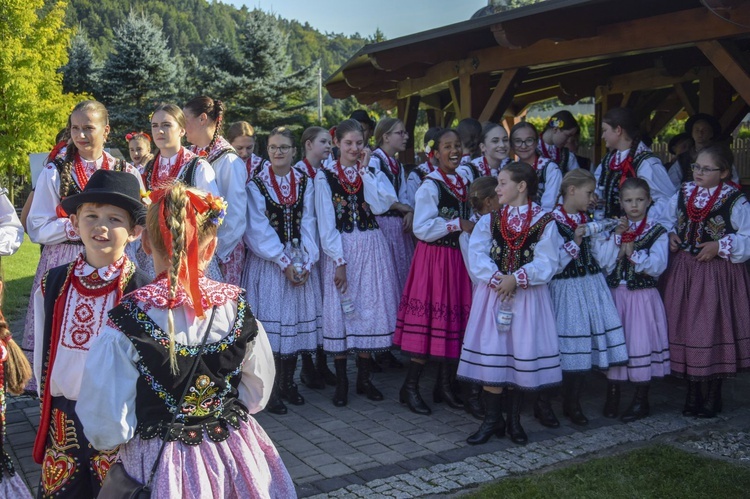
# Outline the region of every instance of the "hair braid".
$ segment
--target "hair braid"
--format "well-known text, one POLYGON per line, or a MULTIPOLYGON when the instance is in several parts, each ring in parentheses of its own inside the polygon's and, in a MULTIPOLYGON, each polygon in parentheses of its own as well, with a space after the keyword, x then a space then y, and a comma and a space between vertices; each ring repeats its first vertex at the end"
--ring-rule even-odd
MULTIPOLYGON (((170 266, 168 270, 168 288, 170 301, 175 298, 183 254, 185 253, 185 232, 184 221, 187 216, 187 198, 184 184, 177 183, 170 191, 164 202, 168 214, 166 222, 172 237, 172 255, 170 255, 170 266)), ((175 340, 174 319, 171 307, 168 312, 169 356, 170 369, 173 375, 179 371, 176 363, 175 340)))
POLYGON ((13 338, 4 315, 0 312, 0 341, 4 342, 8 353, 8 357, 5 363, 4 373, 7 390, 14 395, 18 395, 22 394, 25 386, 32 376, 31 368, 27 359, 13 338))
POLYGON ((61 199, 70 194, 70 188, 73 182, 72 175, 72 168, 75 161, 75 157, 77 153, 77 149, 71 140, 67 147, 66 153, 61 166, 61 171, 59 172, 60 178, 60 189, 59 193, 61 199))

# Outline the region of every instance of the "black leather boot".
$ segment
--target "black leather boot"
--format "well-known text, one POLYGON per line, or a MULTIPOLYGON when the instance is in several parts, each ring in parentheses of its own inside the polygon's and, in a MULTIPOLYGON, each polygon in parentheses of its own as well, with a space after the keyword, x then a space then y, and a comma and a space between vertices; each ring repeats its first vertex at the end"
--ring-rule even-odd
POLYGON ((621 417, 621 421, 628 423, 641 419, 648 416, 650 412, 649 399, 648 401, 649 385, 637 385, 634 397, 630 405, 621 417))
MULTIPOLYGON (((475 418, 480 420, 484 420, 486 413, 484 405, 482 402, 482 396, 483 390, 481 384, 470 382, 463 382, 462 387, 464 402, 464 409, 475 418)), ((501 404, 503 398, 501 394, 501 404)))
POLYGON ((269 412, 279 415, 287 414, 287 408, 281 399, 280 392, 281 379, 283 375, 283 368, 281 360, 278 355, 274 355, 274 363, 276 371, 271 393, 265 409, 269 412))
POLYGON ((570 419, 575 424, 580 425, 584 425, 588 424, 588 420, 582 412, 580 402, 580 398, 585 378, 585 374, 581 373, 563 374, 563 378, 564 388, 564 394, 563 407, 564 415, 570 419))
POLYGON ((405 381, 400 390, 399 397, 400 403, 406 404, 411 411, 418 414, 427 415, 431 414, 431 409, 426 405, 419 392, 419 380, 425 365, 411 360, 405 381))
POLYGON ((442 361, 439 365, 437 378, 433 393, 433 401, 436 403, 446 402, 450 407, 458 409, 464 408, 463 402, 456 394, 453 389, 453 379, 456 366, 446 361, 442 361))
POLYGON ((280 395, 282 399, 293 405, 304 405, 304 398, 299 394, 297 385, 294 382, 294 375, 297 363, 297 356, 282 359, 282 373, 280 389, 280 395))
POLYGON ((554 413, 553 409, 552 409, 550 400, 554 389, 547 389, 545 390, 541 390, 538 394, 533 409, 535 418, 539 419, 540 423, 544 426, 552 428, 556 428, 560 426, 559 420, 554 413))
POLYGON ((346 406, 348 402, 348 391, 349 387, 347 373, 347 358, 342 358, 340 359, 335 359, 334 364, 336 372, 336 389, 332 400, 334 405, 338 407, 346 406))
POLYGON ((375 355, 375 360, 378 364, 386 366, 390 368, 403 368, 404 364, 394 356, 391 350, 383 352, 377 353, 375 355))
POLYGON ((325 384, 317 372, 311 353, 306 352, 301 354, 302 362, 300 374, 300 382, 310 389, 321 389, 325 387, 325 384))
POLYGON ((701 383, 699 382, 687 380, 687 391, 685 404, 682 413, 685 416, 697 416, 703 404, 703 399, 701 391, 701 383))
POLYGON ((520 423, 520 413, 523 401, 523 393, 519 390, 507 390, 508 414, 506 425, 506 430, 508 435, 515 444, 526 444, 528 441, 528 437, 520 423))
POLYGON ((502 394, 497 394, 489 392, 485 392, 485 400, 487 407, 486 415, 483 422, 480 426, 477 432, 476 432, 466 439, 468 444, 473 445, 484 444, 494 435, 500 438, 504 437, 506 426, 502 413, 502 394))
POLYGON ((620 394, 620 384, 609 382, 607 386, 606 399, 603 411, 604 417, 611 418, 616 418, 619 412, 620 394))
POLYGON ((319 376, 324 382, 326 384, 330 386, 337 386, 337 379, 335 374, 328 367, 326 354, 321 346, 318 346, 316 353, 316 369, 319 376))
POLYGON ((383 394, 372 384, 371 377, 371 369, 372 363, 370 358, 359 357, 357 381, 356 384, 356 394, 365 394, 369 400, 378 401, 383 400, 383 394))
POLYGON ((721 394, 722 388, 722 379, 716 379, 706 382, 707 386, 706 395, 702 404, 698 407, 697 416, 701 418, 711 418, 716 417, 717 413, 721 412, 722 406, 721 394))

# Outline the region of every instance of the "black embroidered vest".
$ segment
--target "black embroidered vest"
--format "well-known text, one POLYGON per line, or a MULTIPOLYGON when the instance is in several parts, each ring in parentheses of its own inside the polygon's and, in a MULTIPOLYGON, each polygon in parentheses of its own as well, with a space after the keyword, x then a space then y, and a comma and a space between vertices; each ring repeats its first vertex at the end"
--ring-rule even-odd
MULTIPOLYGON (((616 154, 616 151, 609 151, 602 161, 602 167, 598 185, 601 190, 603 199, 605 203, 605 218, 616 218, 621 216, 621 210, 619 196, 619 192, 620 180, 622 176, 622 170, 618 171, 611 170, 609 167, 612 157, 616 154)), ((638 169, 644 160, 656 156, 649 151, 642 151, 633 158, 632 166, 637 176, 638 169)))
MULTIPOLYGON (((189 161, 186 167, 182 168, 181 172, 175 180, 176 181, 180 181, 191 187, 196 187, 195 180, 195 176, 198 162, 201 158, 197 156, 189 161)), ((159 166, 154 164, 156 158, 154 158, 144 167, 143 177, 144 183, 147 190, 153 190, 152 179, 155 168, 159 166)))
POLYGON ((547 172, 551 159, 550 161, 546 161, 544 166, 542 169, 534 168, 535 171, 539 180, 536 196, 534 200, 537 204, 541 205, 541 201, 545 191, 547 172))
MULTIPOLYGON (((42 282, 42 287, 44 295, 44 310, 45 314, 42 356, 44 363, 42 370, 42 380, 40 380, 40 390, 43 394, 49 365, 49 358, 55 305, 62 292, 63 288, 71 277, 76 261, 50 269, 44 276, 42 282)), ((150 276, 143 271, 133 266, 129 272, 123 275, 120 285, 124 286, 122 290, 123 296, 151 282, 150 276)))
MULTIPOLYGON (((445 183, 430 177, 426 177, 425 180, 433 181, 437 187, 438 191, 438 216, 448 221, 458 218, 468 220, 470 216, 470 208, 467 195, 467 201, 463 202, 456 198, 445 183)), ((459 241, 460 231, 456 231, 431 242, 426 242, 426 244, 438 246, 445 246, 455 248, 459 248, 459 241)), ((466 187, 468 193, 468 184, 466 187)))
POLYGON ((500 212, 492 212, 490 221, 493 240, 491 245, 490 256, 496 264, 498 268, 502 273, 507 274, 514 272, 526 264, 532 261, 534 257, 534 249, 541 237, 544 230, 548 223, 555 221, 551 214, 546 213, 529 227, 529 234, 521 247, 515 252, 513 252, 503 237, 501 229, 501 218, 502 216, 500 212))
POLYGON ((560 169, 563 176, 569 171, 570 161, 570 157, 571 155, 570 151, 567 147, 563 147, 559 149, 561 153, 560 160, 558 166, 560 169))
POLYGON ((738 201, 746 198, 741 191, 734 189, 719 197, 706 218, 700 222, 691 222, 688 217, 686 206, 685 189, 681 187, 678 196, 676 232, 682 242, 680 249, 687 251, 694 255, 698 254, 701 250, 697 244, 719 240, 728 234, 737 233, 731 223, 731 215, 734 204, 738 201))
MULTIPOLYGON (((265 199, 266 215, 271 226, 277 234, 282 244, 284 245, 295 238, 301 241, 301 228, 303 213, 304 196, 309 178, 306 174, 299 181, 299 191, 295 203, 290 206, 283 205, 273 200, 265 184, 258 175, 250 180, 255 183, 265 199)), ((294 170, 290 174, 295 175, 294 170)))
POLYGON ((375 230, 380 228, 364 197, 364 186, 362 186, 356 194, 350 194, 346 192, 339 182, 336 174, 324 168, 321 170, 324 174, 332 192, 332 199, 336 221, 336 227, 339 232, 352 233, 355 227, 360 231, 375 230))
MULTIPOLYGON (((78 194, 82 192, 81 188, 71 175, 71 180, 66 188, 61 181, 59 194, 61 199, 71 195, 78 194)), ((73 169, 73 161, 68 161, 62 157, 58 157, 52 161, 58 171, 58 175, 62 180, 63 174, 66 168, 73 169)), ((123 171, 126 166, 126 162, 123 160, 114 158, 114 164, 112 170, 117 171, 123 171)))
POLYGON ((175 344, 178 374, 172 374, 169 367, 168 336, 138 305, 134 298, 126 298, 116 307, 109 312, 109 317, 114 323, 129 339, 139 354, 137 368, 140 374, 136 387, 136 416, 138 424, 136 431, 143 439, 166 438, 166 430, 174 413, 178 411, 176 428, 170 433, 169 440, 178 440, 190 445, 197 445, 202 441, 204 429, 212 441, 219 442, 229 437, 229 427, 238 428, 240 419, 247 420, 247 409, 237 400, 243 365, 247 350, 258 333, 256 321, 244 296, 240 295, 237 304, 237 317, 230 333, 220 341, 206 344, 193 377, 187 379, 196 356, 201 352, 201 345, 175 344), (187 384, 190 388, 182 406, 176 406, 187 384))
POLYGON ((211 154, 206 158, 207 162, 212 165, 228 153, 232 153, 237 154, 234 148, 230 146, 222 149, 218 149, 211 154))
MULTIPOLYGON (((553 279, 566 279, 585 276, 586 275, 594 275, 603 271, 593 256, 591 246, 592 242, 590 237, 584 237, 580 246, 580 250, 578 258, 573 258, 564 269, 553 277, 553 279)), ((574 230, 566 224, 556 221, 558 230, 566 243, 574 239, 574 230)))
MULTIPOLYGON (((649 274, 635 272, 635 265, 628 258, 623 256, 617 263, 616 267, 610 275, 606 279, 608 285, 612 288, 617 288, 622 280, 626 281, 627 290, 635 290, 653 288, 657 287, 658 279, 648 275, 649 274)), ((634 251, 649 250, 662 234, 666 233, 666 229, 660 225, 655 225, 639 239, 634 242, 634 251)))
MULTIPOLYGON (((390 166, 379 154, 373 154, 374 157, 378 159, 380 165, 380 169, 386 176, 394 188, 397 196, 401 187, 401 169, 403 168, 400 163, 396 160, 399 167, 399 172, 395 175, 391 172, 390 166)), ((397 210, 389 210, 379 216, 403 217, 403 214, 397 210)))

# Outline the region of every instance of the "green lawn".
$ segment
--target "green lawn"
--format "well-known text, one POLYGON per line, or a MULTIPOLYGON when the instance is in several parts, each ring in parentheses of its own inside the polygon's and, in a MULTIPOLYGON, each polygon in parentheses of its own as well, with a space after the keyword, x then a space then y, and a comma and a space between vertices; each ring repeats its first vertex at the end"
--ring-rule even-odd
POLYGON ((32 284, 40 256, 40 247, 29 240, 26 234, 23 243, 16 254, 2 258, 2 269, 5 286, 2 308, 7 320, 10 324, 16 319, 24 317, 28 306, 32 284))
POLYGON ((476 493, 465 496, 478 499, 497 498, 541 499, 598 498, 614 499, 621 498, 702 498, 729 499, 750 497, 750 468, 685 452, 666 445, 659 445, 615 456, 597 459, 539 475, 508 479, 480 488, 476 493))

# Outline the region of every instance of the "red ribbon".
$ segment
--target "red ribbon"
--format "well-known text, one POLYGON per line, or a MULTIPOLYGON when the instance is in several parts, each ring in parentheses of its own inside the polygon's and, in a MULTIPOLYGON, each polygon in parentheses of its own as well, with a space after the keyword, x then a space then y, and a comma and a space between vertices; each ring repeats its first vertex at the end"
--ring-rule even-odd
MULTIPOLYGON (((201 318, 206 317, 202 301, 202 295, 199 285, 200 272, 199 267, 199 254, 200 244, 198 235, 197 214, 204 214, 211 208, 206 200, 188 189, 186 193, 188 198, 189 206, 186 211, 185 228, 185 254, 181 258, 178 281, 182 286, 192 303, 197 316, 201 318)), ((165 203, 162 204, 158 217, 160 231, 167 253, 171 257, 173 253, 173 241, 171 232, 165 221, 169 215, 165 203)), ((150 193, 151 203, 159 203, 167 193, 168 189, 163 189, 150 193)), ((169 308, 175 308, 171 298, 168 304, 169 308)))

